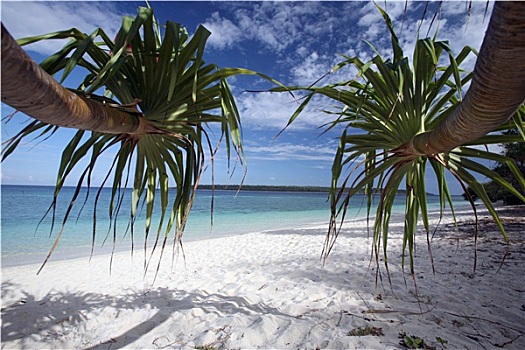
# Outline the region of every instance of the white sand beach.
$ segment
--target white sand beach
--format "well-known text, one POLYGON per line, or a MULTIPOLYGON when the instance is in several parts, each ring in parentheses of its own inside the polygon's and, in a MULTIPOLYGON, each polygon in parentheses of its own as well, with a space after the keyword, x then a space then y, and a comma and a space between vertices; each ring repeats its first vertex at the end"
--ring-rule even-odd
MULTIPOLYGON (((470 212, 461 213, 459 239, 448 218, 443 220, 432 242, 432 250, 436 271, 433 275, 426 244, 426 236, 420 232, 416 260, 416 290, 412 276, 399 267, 402 223, 394 224, 389 247, 391 289, 385 274, 377 286, 374 265, 369 268, 371 242, 366 235, 366 221, 348 222, 325 265, 320 259, 326 226, 276 232, 257 233, 185 243, 185 261, 180 257, 173 268, 167 255, 153 286, 154 267, 144 278, 142 254, 131 259, 129 251, 115 255, 111 275, 109 271, 109 256, 95 256, 90 263, 86 258, 50 262, 39 276, 35 275, 40 265, 17 266, 2 269, 2 348, 116 349, 197 348, 205 349, 272 348, 402 349, 400 333, 422 339, 427 348, 465 349, 525 349, 525 208, 521 206, 500 210, 512 245, 507 246, 486 212, 481 213, 477 269, 473 274, 473 227, 470 212)), ((434 214, 432 222, 436 225, 438 218, 434 214)))

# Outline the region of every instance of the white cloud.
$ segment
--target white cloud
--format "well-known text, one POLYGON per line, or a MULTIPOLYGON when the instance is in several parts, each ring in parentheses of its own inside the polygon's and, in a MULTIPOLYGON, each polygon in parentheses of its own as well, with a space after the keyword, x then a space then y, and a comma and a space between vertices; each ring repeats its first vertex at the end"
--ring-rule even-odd
POLYGON ((305 57, 309 54, 310 50, 305 46, 298 46, 295 51, 296 55, 297 55, 304 58, 305 57))
POLYGON ((229 20, 220 16, 218 12, 214 12, 211 18, 206 21, 203 25, 205 27, 212 33, 208 41, 209 46, 215 48, 222 50, 226 48, 230 48, 234 46, 236 42, 238 42, 242 36, 242 31, 234 24, 229 20))
POLYGON ((245 126, 257 129, 272 128, 282 130, 298 105, 285 93, 269 93, 263 92, 261 93, 248 93, 240 95, 237 100, 238 107, 245 126))
POLYGON ((322 3, 314 2, 265 2, 252 2, 253 6, 235 3, 228 4, 228 9, 231 14, 229 18, 215 13, 203 24, 210 30, 217 33, 217 38, 224 38, 229 44, 213 43, 214 47, 221 49, 227 48, 246 40, 255 41, 267 49, 280 53, 296 44, 306 44, 332 32, 338 20, 336 16, 330 11, 331 7, 325 7, 322 3), (319 25, 320 20, 324 25, 319 25), (313 17, 317 21, 311 21, 313 17), (226 38, 229 34, 231 37, 226 38))
MULTIPOLYGON (((405 12, 405 2, 387 2, 386 7, 381 2, 381 6, 385 9, 392 21, 405 55, 411 59, 416 42, 418 30, 420 38, 432 36, 438 31, 437 40, 448 40, 454 53, 458 54, 466 45, 479 49, 483 39, 492 8, 491 3, 485 15, 486 3, 472 2, 471 10, 469 15, 465 3, 454 1, 444 1, 439 10, 436 3, 406 2, 407 7, 405 12), (428 6, 425 18, 421 18, 426 5, 428 6)), ((359 15, 357 23, 360 29, 356 34, 359 40, 350 37, 347 41, 348 51, 359 52, 361 59, 370 58, 374 53, 362 39, 368 40, 379 52, 384 57, 392 57, 390 35, 382 16, 373 3, 368 3, 357 11, 359 15)), ((464 63, 463 69, 472 70, 475 60, 475 56, 471 55, 464 63)))
POLYGON ((246 153, 250 159, 279 161, 294 160, 323 161, 332 162, 336 148, 336 145, 331 144, 315 145, 311 143, 307 144, 288 143, 286 142, 281 143, 273 142, 266 146, 256 145, 246 145, 246 153))
MULTIPOLYGON (((101 27, 111 38, 115 35, 120 27, 122 20, 122 14, 117 13, 115 3, 105 2, 82 2, 78 1, 68 2, 9 2, 2 2, 2 21, 13 37, 17 39, 30 36, 34 36, 72 28, 77 28, 89 34, 96 28, 101 27)), ((46 55, 54 53, 64 45, 65 40, 48 40, 27 46, 26 49, 46 55)))
POLYGON ((330 64, 330 60, 326 57, 320 57, 316 51, 313 51, 310 55, 305 58, 304 61, 298 64, 292 68, 292 73, 297 84, 302 85, 309 85, 313 83, 318 79, 325 74, 332 68, 330 64))
MULTIPOLYGON (((243 125, 255 129, 274 129, 277 131, 282 130, 287 124, 289 119, 297 109, 302 101, 297 95, 295 99, 287 93, 271 93, 264 92, 260 93, 241 94, 237 99, 238 107, 243 120, 243 125)), ((321 110, 327 107, 328 102, 320 97, 311 100, 308 106, 290 126, 288 130, 310 130, 314 129, 333 119, 321 110)), ((328 103, 333 105, 333 101, 328 103)))
MULTIPOLYGON (((383 32, 384 22, 382 15, 373 2, 368 2, 358 11, 359 15, 357 24, 362 28, 366 28, 365 35, 367 40, 368 39, 378 38, 379 34, 383 32)), ((388 14, 394 24, 401 26, 402 19, 404 15, 404 11, 405 5, 409 6, 413 6, 412 2, 407 3, 403 2, 388 2, 386 5, 381 3, 381 6, 388 14)))
MULTIPOLYGON (((400 37, 406 54, 411 54, 414 49, 416 37, 415 32, 420 25, 420 37, 432 36, 437 32, 437 40, 443 40, 448 41, 454 54, 457 55, 466 46, 470 46, 477 50, 481 47, 485 32, 488 25, 490 14, 492 9, 490 6, 486 15, 484 14, 486 4, 481 4, 473 1, 470 15, 468 15, 465 4, 456 2, 443 2, 441 10, 441 16, 438 15, 433 21, 433 14, 428 15, 424 20, 416 19, 418 20, 409 24, 410 30, 404 33, 400 37)), ((469 71, 473 69, 475 64, 476 56, 472 54, 462 63, 461 67, 469 71)), ((448 61, 443 63, 448 65, 448 61)))
POLYGON ((265 16, 261 18, 261 16, 264 12, 255 13, 242 11, 237 13, 236 17, 241 31, 244 33, 245 38, 258 41, 259 42, 273 50, 278 51, 282 51, 289 45, 291 40, 290 36, 280 37, 271 20, 265 16))

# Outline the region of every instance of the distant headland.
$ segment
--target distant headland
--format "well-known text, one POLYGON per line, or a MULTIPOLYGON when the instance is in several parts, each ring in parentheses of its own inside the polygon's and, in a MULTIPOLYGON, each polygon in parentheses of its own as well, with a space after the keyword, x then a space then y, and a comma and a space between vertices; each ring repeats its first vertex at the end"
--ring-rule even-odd
MULTIPOLYGON (((301 192, 324 193, 329 193, 331 187, 315 186, 299 186, 277 185, 241 185, 243 186, 235 185, 222 185, 218 184, 213 186, 208 184, 206 185, 199 185, 197 189, 208 190, 221 190, 238 191, 239 189, 242 191, 281 192, 301 192)), ((405 195, 407 191, 403 190, 399 190, 398 193, 400 195, 405 195)), ((435 194, 427 193, 429 195, 433 195, 435 194)))
POLYGON ((217 190, 228 190, 239 191, 239 187, 241 191, 256 191, 279 192, 312 192, 327 193, 330 191, 330 187, 312 186, 297 186, 275 185, 214 185, 199 185, 197 189, 210 190, 214 189, 217 190))

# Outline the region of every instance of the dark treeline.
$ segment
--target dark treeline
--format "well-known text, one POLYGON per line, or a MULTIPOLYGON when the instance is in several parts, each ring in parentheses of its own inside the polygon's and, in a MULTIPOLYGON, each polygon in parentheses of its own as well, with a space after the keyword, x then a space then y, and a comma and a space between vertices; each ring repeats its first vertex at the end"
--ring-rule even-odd
MULTIPOLYGON (((294 186, 272 185, 243 185, 240 187, 241 191, 269 191, 292 192, 313 192, 328 193, 330 189, 329 187, 311 186, 294 186)), ((231 190, 235 191, 239 190, 239 185, 214 185, 214 190, 231 190)), ((210 190, 212 189, 212 185, 199 185, 198 189, 210 190)))
MULTIPOLYGON (((286 192, 306 192, 327 193, 330 191, 330 187, 314 186, 296 186, 274 185, 242 185, 240 188, 241 191, 263 191, 286 192)), ((239 185, 215 185, 214 188, 216 190, 224 190, 239 191, 239 185)), ((198 189, 208 190, 212 190, 212 185, 199 185, 198 189)), ((403 190, 399 190, 398 193, 400 195, 405 195, 407 191, 403 190)), ((380 191, 376 189, 376 193, 380 193, 380 191)), ((433 194, 427 193, 431 196, 433 194)))

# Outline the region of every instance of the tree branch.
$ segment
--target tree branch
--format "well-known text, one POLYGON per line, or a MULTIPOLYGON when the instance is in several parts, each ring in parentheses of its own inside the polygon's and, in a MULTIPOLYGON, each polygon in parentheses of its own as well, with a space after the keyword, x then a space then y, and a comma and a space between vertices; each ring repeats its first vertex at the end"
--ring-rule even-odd
POLYGON ((469 89, 464 99, 451 115, 444 120, 433 130, 417 135, 407 149, 414 149, 419 155, 427 155, 448 152, 454 148, 483 136, 492 131, 510 118, 525 101, 525 2, 498 1, 494 3, 494 8, 474 70, 473 78, 469 89))
POLYGON ((1 101, 6 104, 40 121, 57 126, 108 133, 115 134, 129 134, 138 135, 158 131, 148 120, 136 114, 120 110, 103 103, 72 92, 61 85, 26 54, 2 24, 1 33, 1 101))

